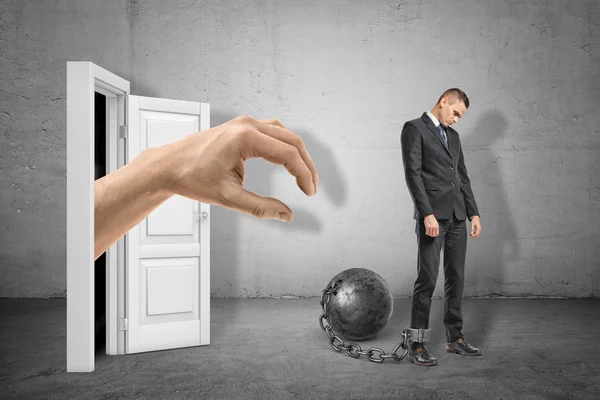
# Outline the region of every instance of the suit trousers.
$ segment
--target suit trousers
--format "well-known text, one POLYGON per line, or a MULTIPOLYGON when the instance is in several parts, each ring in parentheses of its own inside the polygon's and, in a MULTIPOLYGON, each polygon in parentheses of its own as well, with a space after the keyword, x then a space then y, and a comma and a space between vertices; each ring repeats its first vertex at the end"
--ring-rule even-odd
POLYGON ((423 219, 417 219, 415 232, 416 232, 418 248, 417 263, 417 276, 414 286, 412 302, 411 329, 429 329, 429 319, 432 297, 438 276, 440 261, 440 253, 443 246, 444 254, 444 294, 445 298, 444 307, 444 323, 446 330, 446 338, 448 342, 452 342, 462 337, 463 320, 462 315, 462 300, 464 284, 464 276, 467 242, 467 233, 466 220, 459 220, 453 215, 453 219, 439 220, 439 235, 435 237, 427 236, 423 219))

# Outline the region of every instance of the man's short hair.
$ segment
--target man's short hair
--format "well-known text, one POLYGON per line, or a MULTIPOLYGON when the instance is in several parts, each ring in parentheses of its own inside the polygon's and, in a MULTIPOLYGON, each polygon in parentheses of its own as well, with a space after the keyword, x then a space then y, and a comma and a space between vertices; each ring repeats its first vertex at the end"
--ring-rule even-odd
POLYGON ((453 97, 459 99, 464 103, 466 108, 468 109, 470 104, 469 99, 466 94, 465 92, 460 89, 456 88, 452 88, 447 90, 439 97, 438 102, 439 103, 443 97, 451 98, 453 97))

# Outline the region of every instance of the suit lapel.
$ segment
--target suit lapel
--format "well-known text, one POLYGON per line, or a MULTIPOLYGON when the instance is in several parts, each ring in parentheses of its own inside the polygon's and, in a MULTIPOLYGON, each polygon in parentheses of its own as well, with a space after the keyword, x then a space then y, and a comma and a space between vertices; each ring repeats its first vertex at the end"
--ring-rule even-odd
POLYGON ((449 132, 448 130, 446 131, 448 142, 448 147, 445 146, 443 139, 440 134, 433 122, 426 113, 423 113, 422 118, 424 122, 429 129, 440 142, 440 143, 452 158, 452 155, 449 149, 451 143, 450 138, 449 132))
POLYGON ((451 150, 452 156, 458 156, 459 142, 460 142, 458 134, 453 128, 448 128, 447 131, 448 139, 448 143, 451 150))

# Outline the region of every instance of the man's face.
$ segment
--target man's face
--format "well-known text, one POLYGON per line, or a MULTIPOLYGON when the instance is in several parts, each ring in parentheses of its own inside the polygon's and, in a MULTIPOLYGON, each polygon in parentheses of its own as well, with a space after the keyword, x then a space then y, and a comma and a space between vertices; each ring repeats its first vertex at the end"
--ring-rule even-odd
POLYGON ((440 122, 445 128, 457 122, 463 116, 466 111, 466 107, 463 101, 459 99, 455 98, 446 98, 444 97, 440 103, 441 107, 440 122))

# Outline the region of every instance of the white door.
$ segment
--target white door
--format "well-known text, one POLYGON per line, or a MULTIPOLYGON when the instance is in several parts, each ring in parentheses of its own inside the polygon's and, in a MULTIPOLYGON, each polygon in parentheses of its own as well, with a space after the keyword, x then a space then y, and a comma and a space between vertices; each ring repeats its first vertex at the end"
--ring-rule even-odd
MULTIPOLYGON (((130 96, 130 82, 91 62, 67 62, 67 335, 67 372, 92 372, 95 366, 94 333, 94 259, 93 255, 94 219, 94 91, 104 93, 109 101, 107 126, 108 160, 109 172, 114 171, 126 161, 121 149, 124 141, 127 149, 127 160, 131 160, 143 149, 176 140, 190 133, 210 128, 209 104, 130 96), (121 126, 129 126, 129 136, 123 139, 119 132, 121 126)), ((107 250, 107 354, 120 354, 210 344, 210 206, 175 196, 153 212, 142 222, 107 250)))
MULTIPOLYGON (((181 196, 175 195, 156 209, 128 233, 126 240, 127 254, 125 312, 126 318, 121 328, 125 330, 125 353, 134 353, 210 344, 210 206, 181 196)), ((128 127, 127 148, 128 160, 133 160, 143 149, 161 146, 178 140, 192 133, 210 128, 209 105, 202 103, 144 97, 129 95, 128 100, 128 127)))

